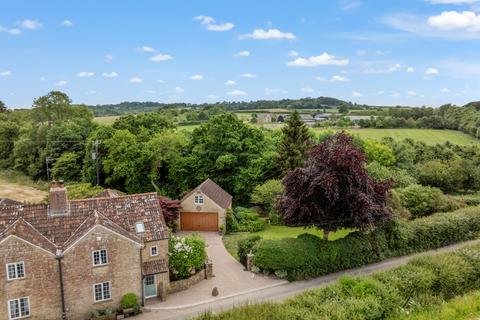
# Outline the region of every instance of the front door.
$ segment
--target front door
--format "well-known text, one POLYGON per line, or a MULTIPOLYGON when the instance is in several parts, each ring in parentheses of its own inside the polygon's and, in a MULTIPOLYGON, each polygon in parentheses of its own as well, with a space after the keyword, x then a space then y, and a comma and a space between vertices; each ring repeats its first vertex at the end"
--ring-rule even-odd
POLYGON ((157 292, 156 275, 149 275, 144 278, 144 295, 146 299, 149 298, 155 297, 157 296, 157 292))

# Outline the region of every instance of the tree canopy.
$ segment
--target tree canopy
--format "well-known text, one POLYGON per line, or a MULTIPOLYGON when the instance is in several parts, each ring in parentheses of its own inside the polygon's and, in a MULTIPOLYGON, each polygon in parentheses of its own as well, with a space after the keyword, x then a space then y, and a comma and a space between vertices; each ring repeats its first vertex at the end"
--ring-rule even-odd
POLYGON ((337 133, 322 143, 317 145, 313 148, 307 161, 304 166, 289 172, 283 181, 285 191, 279 199, 276 209, 288 225, 309 227, 314 226, 325 231, 325 233, 343 228, 349 228, 368 229, 392 219, 392 213, 386 206, 391 181, 376 182, 369 177, 365 167, 366 157, 362 150, 354 145, 351 137, 344 133, 337 133))

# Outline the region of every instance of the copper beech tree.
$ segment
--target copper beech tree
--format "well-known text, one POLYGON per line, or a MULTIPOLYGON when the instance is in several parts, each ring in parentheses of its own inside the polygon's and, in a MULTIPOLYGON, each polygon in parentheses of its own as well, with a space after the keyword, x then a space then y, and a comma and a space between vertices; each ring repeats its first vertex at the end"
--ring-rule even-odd
POLYGON ((387 222, 393 218, 393 214, 386 206, 387 199, 391 181, 376 182, 369 177, 365 168, 366 157, 362 150, 354 145, 351 137, 342 132, 334 135, 312 149, 304 166, 288 173, 283 181, 285 189, 276 206, 277 210, 287 225, 295 226, 316 227, 324 230, 324 239, 328 239, 329 232, 345 228, 354 228, 362 230, 366 230, 387 222))

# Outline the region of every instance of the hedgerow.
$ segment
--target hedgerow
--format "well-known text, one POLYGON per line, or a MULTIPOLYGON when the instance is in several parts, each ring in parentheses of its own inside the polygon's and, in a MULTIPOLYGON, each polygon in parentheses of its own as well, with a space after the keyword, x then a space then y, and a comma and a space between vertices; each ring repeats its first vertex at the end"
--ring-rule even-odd
POLYGON ((440 213, 408 222, 394 222, 374 232, 369 233, 353 232, 346 237, 335 241, 326 241, 310 234, 304 234, 294 238, 287 238, 279 240, 262 240, 253 247, 255 255, 253 261, 255 266, 266 272, 274 273, 280 271, 287 273, 287 279, 291 281, 315 277, 380 261, 386 258, 437 248, 463 241, 474 239, 480 231, 480 207, 462 209, 449 213, 440 213))
POLYGON ((410 314, 422 313, 426 310, 440 307, 447 301, 456 295, 462 295, 471 291, 480 289, 480 282, 478 278, 480 267, 480 246, 476 245, 462 249, 452 253, 440 254, 433 256, 423 256, 415 259, 403 266, 368 277, 357 278, 347 277, 342 278, 332 285, 319 289, 309 290, 281 304, 267 303, 248 305, 215 315, 207 313, 196 319, 200 320, 251 320, 282 320, 286 319, 327 320, 353 319, 364 320, 402 319, 410 314))

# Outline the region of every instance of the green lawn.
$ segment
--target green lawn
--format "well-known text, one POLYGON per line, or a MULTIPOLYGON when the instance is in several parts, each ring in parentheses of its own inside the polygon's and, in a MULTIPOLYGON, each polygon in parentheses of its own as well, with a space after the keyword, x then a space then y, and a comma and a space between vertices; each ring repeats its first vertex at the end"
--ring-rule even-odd
MULTIPOLYGON (((227 250, 234 258, 238 260, 237 249, 237 244, 240 240, 253 235, 258 235, 265 239, 271 239, 294 238, 303 233, 307 233, 323 237, 323 231, 313 228, 306 229, 302 227, 297 227, 277 226, 267 225, 265 230, 259 232, 253 233, 239 233, 231 234, 223 236, 223 241, 225 246, 227 250)), ((351 232, 348 230, 341 230, 336 232, 329 235, 329 240, 336 240, 344 237, 351 232)))
POLYGON ((106 125, 112 125, 114 121, 121 117, 119 116, 104 116, 102 117, 96 117, 92 120, 95 122, 106 125))
MULTIPOLYGON (((422 129, 381 129, 365 128, 363 129, 348 129, 345 131, 358 135, 362 138, 365 138, 379 140, 385 137, 391 137, 397 140, 402 140, 408 138, 425 142, 426 143, 432 145, 449 141, 455 144, 463 145, 476 144, 480 141, 460 131, 446 130, 422 129)), ((316 129, 314 131, 319 132, 326 129, 316 129)))

